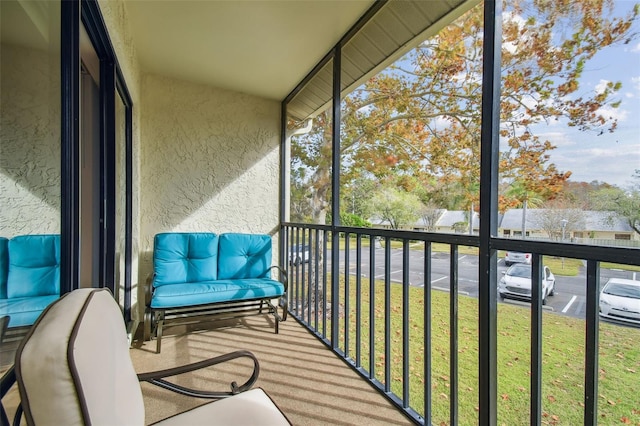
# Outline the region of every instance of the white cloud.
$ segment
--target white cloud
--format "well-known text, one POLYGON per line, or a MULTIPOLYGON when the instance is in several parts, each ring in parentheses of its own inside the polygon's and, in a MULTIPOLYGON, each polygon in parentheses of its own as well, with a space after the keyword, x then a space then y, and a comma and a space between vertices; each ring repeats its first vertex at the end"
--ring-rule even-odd
MULTIPOLYGON (((590 182, 596 180, 624 187, 628 184, 635 169, 640 168, 640 141, 635 128, 598 136, 593 132, 580 132, 565 127, 565 131, 546 131, 534 132, 542 140, 549 140, 556 148, 548 152, 550 157, 549 162, 555 164, 559 172, 572 172, 570 180, 590 182)), ((506 143, 500 147, 506 150, 506 143)))
POLYGON ((608 80, 601 79, 597 85, 595 86, 595 90, 597 94, 601 94, 605 92, 608 84, 611 82, 608 80))
POLYGON ((632 52, 640 52, 640 42, 639 42, 629 50, 632 52))
POLYGON ((606 119, 615 119, 619 122, 625 121, 629 115, 629 111, 619 108, 614 108, 609 105, 605 105, 597 110, 596 113, 603 116, 606 119))

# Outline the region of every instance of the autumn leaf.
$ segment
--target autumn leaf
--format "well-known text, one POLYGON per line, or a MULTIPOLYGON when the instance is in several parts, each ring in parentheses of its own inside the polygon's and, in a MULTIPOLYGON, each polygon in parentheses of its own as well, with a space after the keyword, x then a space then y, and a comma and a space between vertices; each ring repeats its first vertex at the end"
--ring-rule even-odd
MULTIPOLYGON (((341 154, 348 166, 341 177, 345 196, 365 206, 378 182, 389 182, 407 193, 422 190, 421 199, 452 209, 466 210, 478 204, 482 79, 482 61, 476 57, 483 37, 483 8, 476 8, 439 32, 437 37, 425 41, 406 54, 397 66, 370 79, 343 98, 341 109, 341 154)), ((607 15, 605 8, 596 6, 593 2, 560 2, 532 2, 533 14, 545 19, 503 20, 503 32, 500 136, 507 148, 500 154, 500 171, 509 188, 499 196, 499 211, 537 199, 544 201, 556 198, 571 175, 570 171, 559 170, 550 160, 550 153, 555 147, 544 135, 532 133, 536 124, 563 121, 569 126, 590 133, 615 131, 618 119, 600 114, 603 109, 615 108, 620 96, 620 85, 612 82, 605 91, 569 96, 580 89, 579 77, 591 58, 605 46, 630 40, 635 17, 631 15, 617 19, 607 15), (515 50, 506 47, 518 45, 515 50)), ((292 211, 321 223, 330 206, 332 133, 331 107, 315 116, 313 130, 292 140, 292 161, 311 173, 292 175, 292 211)), ((518 1, 506 2, 505 12, 518 16, 523 5, 518 1)))
POLYGON ((620 419, 621 421, 621 423, 626 424, 630 424, 632 423, 630 419, 628 417, 624 416, 620 419))

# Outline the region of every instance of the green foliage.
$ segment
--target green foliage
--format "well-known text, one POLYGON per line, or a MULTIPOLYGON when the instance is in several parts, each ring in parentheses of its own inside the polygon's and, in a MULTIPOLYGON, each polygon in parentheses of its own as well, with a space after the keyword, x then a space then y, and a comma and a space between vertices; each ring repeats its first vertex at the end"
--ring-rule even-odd
POLYGON ((419 218, 420 210, 422 206, 418 197, 413 194, 398 190, 392 187, 383 187, 374 194, 371 200, 371 206, 370 208, 374 215, 381 219, 389 222, 392 229, 396 229, 411 228, 419 218))
POLYGON ((371 227, 371 223, 365 219, 355 214, 342 212, 340 215, 341 225, 349 227, 360 227, 369 228, 371 227))
POLYGON ((616 217, 624 219, 635 232, 640 234, 640 174, 637 170, 634 176, 636 181, 628 191, 617 187, 610 187, 599 190, 594 194, 594 198, 602 210, 609 210, 615 212, 616 217))

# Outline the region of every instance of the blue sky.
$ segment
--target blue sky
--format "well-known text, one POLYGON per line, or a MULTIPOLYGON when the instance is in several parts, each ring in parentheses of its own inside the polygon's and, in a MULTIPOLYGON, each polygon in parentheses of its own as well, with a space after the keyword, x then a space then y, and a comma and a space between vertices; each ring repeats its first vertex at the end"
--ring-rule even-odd
MULTIPOLYGON (((558 148, 551 152, 551 161, 562 171, 572 171, 571 181, 583 181, 590 182, 596 180, 624 187, 630 186, 635 168, 640 170, 640 37, 637 37, 631 44, 609 47, 601 51, 586 65, 581 82, 579 94, 588 94, 598 90, 598 86, 605 81, 621 81, 622 87, 616 98, 622 101, 619 109, 606 112, 618 118, 618 127, 615 133, 599 135, 588 132, 580 132, 559 124, 544 126, 537 129, 537 134, 555 144, 558 148)), ((617 0, 614 15, 631 10, 636 2, 625 0, 617 0)), ((640 26, 637 22, 632 31, 640 32, 640 26)))

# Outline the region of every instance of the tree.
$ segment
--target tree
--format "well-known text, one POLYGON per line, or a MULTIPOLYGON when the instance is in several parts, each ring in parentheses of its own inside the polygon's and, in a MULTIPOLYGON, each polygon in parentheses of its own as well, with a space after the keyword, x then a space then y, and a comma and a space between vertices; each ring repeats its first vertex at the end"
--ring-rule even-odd
POLYGON ((527 235, 526 230, 527 210, 529 207, 534 208, 538 207, 543 202, 536 193, 529 189, 529 186, 525 184, 520 180, 515 180, 508 188, 505 193, 507 197, 512 197, 517 204, 513 203, 515 206, 522 205, 522 217, 521 234, 524 238, 527 235))
POLYGON ((423 205, 420 211, 420 216, 423 221, 425 225, 425 230, 431 232, 435 230, 436 223, 441 216, 444 210, 436 207, 436 206, 430 203, 429 204, 423 205))
POLYGON ((392 187, 383 187, 373 195, 371 202, 371 210, 381 219, 389 222, 392 229, 411 228, 419 218, 419 213, 422 206, 417 196, 413 194, 396 189, 392 187))
MULTIPOLYGON (((459 199, 457 209, 467 210, 478 205, 480 132, 481 124, 482 8, 478 6, 445 28, 435 37, 424 42, 391 67, 372 78, 343 99, 341 131, 342 184, 368 174, 381 181, 391 176, 413 176, 429 192, 453 195, 443 188, 453 188, 459 199)), ((620 104, 615 97, 622 85, 611 81, 602 92, 579 95, 580 78, 588 62, 598 51, 611 44, 629 42, 631 24, 637 18, 638 6, 621 18, 606 17, 613 1, 593 0, 582 2, 539 2, 511 1, 506 3, 503 26, 501 115, 500 137, 506 147, 500 158, 501 178, 508 183, 518 181, 525 191, 542 199, 554 199, 571 173, 559 171, 550 161, 549 153, 555 146, 535 134, 535 125, 556 121, 583 131, 612 132, 616 130, 616 120, 599 113, 604 106, 615 108, 620 104)), ((293 150, 302 165, 313 171, 309 184, 315 221, 321 219, 330 187, 331 134, 326 112, 316 116, 315 130, 293 150)), ((512 194, 500 198, 500 209, 515 201, 512 194)))
POLYGON ((536 214, 532 221, 538 228, 546 232, 550 240, 561 240, 564 234, 565 240, 570 234, 572 230, 584 230, 585 218, 582 210, 573 208, 563 208, 555 203, 548 206, 550 208, 540 209, 536 209, 536 214))
POLYGON ((599 190, 594 196, 602 210, 608 210, 613 211, 616 216, 626 221, 633 230, 640 235, 640 169, 637 169, 633 176, 635 182, 627 191, 616 187, 609 187, 599 190))

